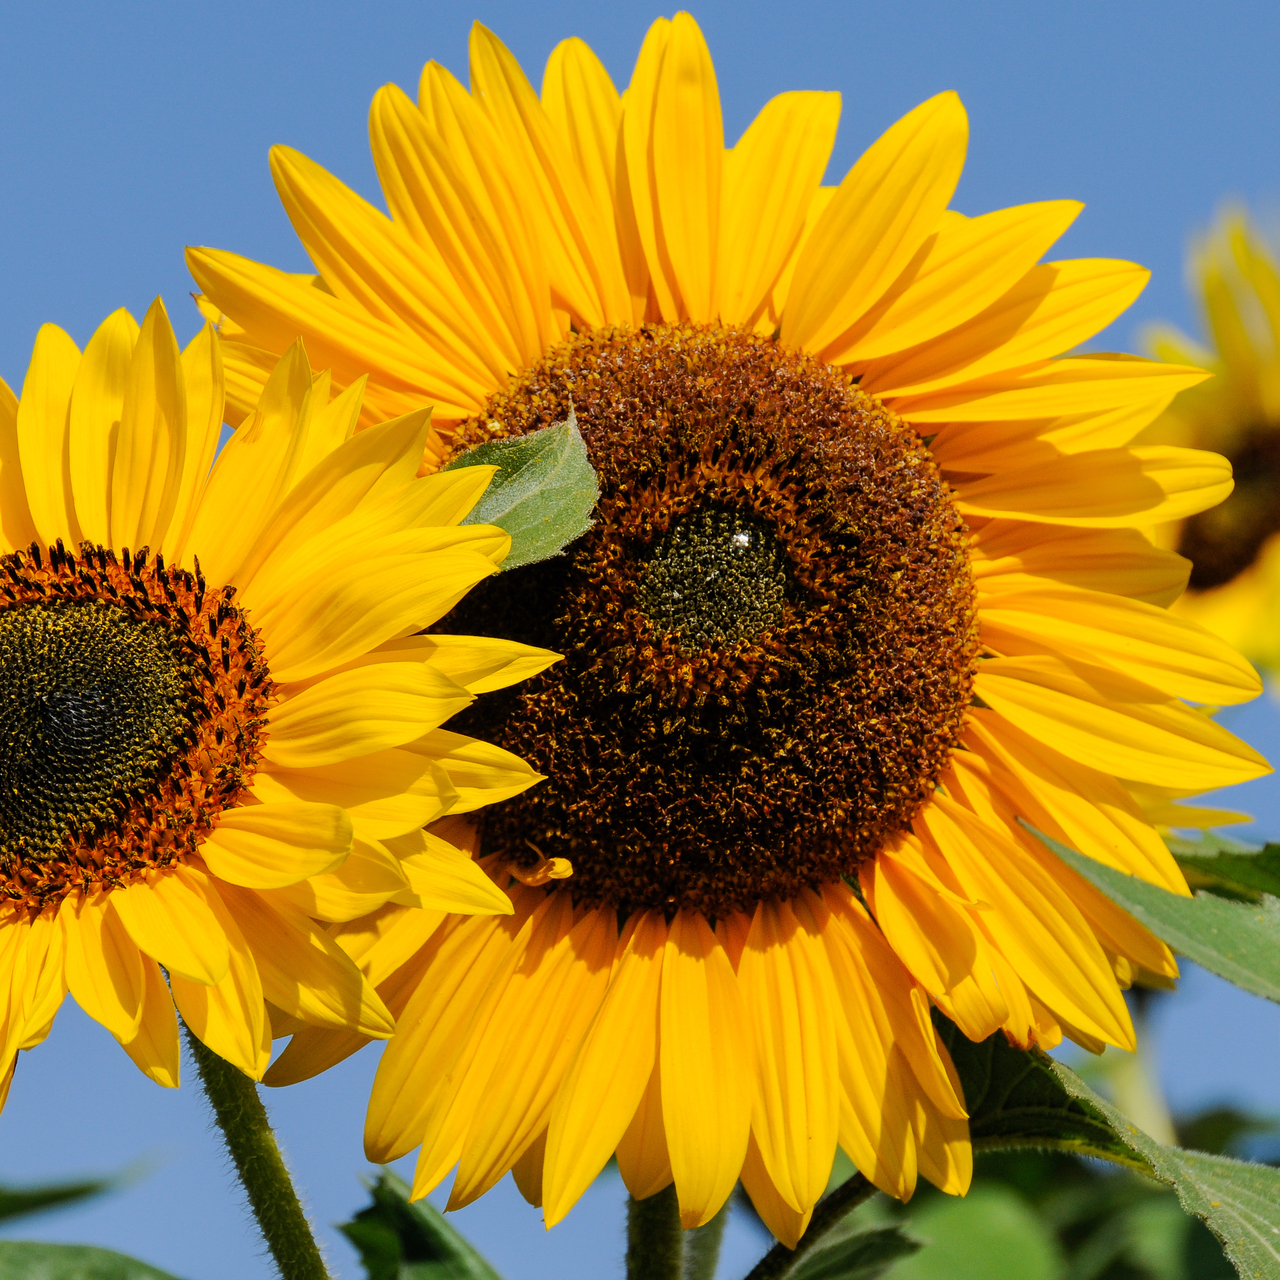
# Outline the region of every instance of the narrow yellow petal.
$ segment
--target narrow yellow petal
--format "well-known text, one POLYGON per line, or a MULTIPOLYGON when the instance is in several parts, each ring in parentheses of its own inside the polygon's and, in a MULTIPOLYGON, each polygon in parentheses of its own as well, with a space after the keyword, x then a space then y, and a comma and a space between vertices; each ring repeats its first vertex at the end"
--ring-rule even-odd
POLYGON ((143 959, 145 979, 145 990, 143 1010, 137 1034, 122 1046, 136 1066, 147 1076, 162 1087, 177 1088, 180 1082, 181 1049, 174 1001, 160 968, 154 959, 146 955, 143 959))
POLYGON ((1066 587, 1004 593, 981 600, 979 613, 983 640, 995 651, 1008 655, 1049 651, 1065 658, 1103 664, 1155 687, 1168 696, 1211 705, 1231 705, 1251 699, 1262 691, 1262 682, 1250 664, 1222 640, 1195 624, 1171 615, 1167 610, 1108 594, 1066 587))
POLYGON ((1147 783, 1206 790, 1262 776, 1272 769, 1262 756, 1203 714, 1171 700, 1165 702, 1155 690, 1105 668, 1070 665, 1048 655, 993 659, 982 663, 975 679, 975 691, 985 704, 1023 731, 1052 745, 1065 755, 1102 772, 1147 783))
POLYGON ((18 399, 6 383, 0 378, 0 541, 6 551, 28 546, 38 535, 32 520, 22 473, 17 425, 18 399))
POLYGON ((507 640, 442 633, 410 638, 394 647, 413 649, 457 684, 476 695, 507 687, 534 675, 560 660, 560 654, 507 640))
POLYGON ((882 358, 926 342, 969 321, 1011 288, 1070 226, 1083 207, 1079 202, 1062 200, 1018 206, 971 218, 948 212, 914 264, 908 267, 878 303, 849 332, 834 341, 823 354, 828 361, 839 364, 882 358))
POLYGON ((807 240, 794 271, 782 325, 782 342, 818 352, 849 328, 880 298, 916 255, 935 229, 955 190, 964 162, 968 131, 967 116, 956 93, 946 92, 926 101, 888 129, 853 166, 807 240))
POLYGON ((85 1012, 108 1029, 123 1044, 136 1036, 143 1011, 145 980, 143 958, 111 904, 109 892, 91 897, 70 895, 63 900, 60 916, 66 939, 66 979, 72 995, 85 1012))
POLYGON ((512 910, 509 898, 485 873, 470 855, 427 831, 420 831, 387 842, 388 848, 397 859, 418 906, 429 911, 446 911, 470 914, 509 914, 512 910))
POLYGON ((655 1061, 653 1070, 631 1121, 619 1142, 616 1152, 619 1172, 630 1194, 638 1200, 646 1199, 670 1185, 673 1180, 661 1100, 661 1077, 659 1061, 655 1061))
POLYGON ((178 864, 112 892, 111 901, 133 940, 142 951, 165 966, 169 971, 196 983, 212 984, 221 980, 227 972, 229 961, 227 941, 221 926, 201 895, 188 885, 183 864, 178 864))
POLYGON ((565 1076, 551 1109, 543 1180, 544 1218, 549 1228, 561 1220, 599 1173, 628 1130, 653 1075, 656 1058, 658 1004, 662 954, 667 931, 661 912, 648 912, 632 919, 604 999, 565 1076))
POLYGON ((428 756, 439 765, 457 792, 457 797, 450 810, 450 816, 463 814, 518 794, 543 778, 518 756, 483 741, 439 729, 405 745, 405 749, 428 756))
POLYGON ((120 421, 129 380, 131 362, 140 327, 123 307, 112 314, 100 325, 88 343, 77 368, 69 406, 68 451, 71 485, 81 537, 96 543, 110 546, 109 495, 120 421))
POLYGON ((986 308, 946 334, 866 368, 860 385, 877 395, 922 396, 984 378, 1061 354, 1093 336, 1131 305, 1148 282, 1150 272, 1129 262, 1085 259, 1043 264, 1031 268, 1021 280, 986 308))
POLYGON ((807 911, 798 914, 789 903, 765 901, 757 907, 736 972, 754 1034, 756 1067, 751 1127, 765 1168, 779 1197, 800 1215, 809 1211, 824 1192, 836 1150, 839 1121, 839 1080, 834 1015, 839 1005, 834 979, 814 921, 807 911))
POLYGON ((834 145, 840 109, 839 93, 794 92, 778 95, 767 104, 725 158, 717 278, 717 312, 723 324, 749 324, 766 303, 787 260, 794 251, 803 232, 807 212, 834 145))
POLYGON ((1206 451, 1162 446, 1145 446, 1126 449, 1093 450, 1060 458, 1043 464, 957 486, 957 505, 963 514, 1096 528, 1148 527, 1194 514, 1220 503, 1232 490, 1231 464, 1224 456, 1206 451))
POLYGON ((40 541, 49 547, 60 537, 71 547, 79 542, 79 526, 76 518, 68 468, 68 428, 69 406, 80 353, 72 339, 56 325, 44 324, 38 332, 16 414, 18 457, 32 521, 40 541))
POLYGON ((782 1195, 774 1182, 762 1157, 754 1131, 750 1138, 741 1177, 743 1186, 768 1230, 788 1249, 794 1249, 807 1227, 812 1216, 813 1206, 809 1205, 804 1212, 798 1212, 782 1195))
POLYGON ((116 548, 159 548, 169 527, 182 485, 188 430, 185 379, 178 345, 162 302, 158 297, 146 313, 130 362, 110 476, 110 517, 111 545, 116 548))
POLYGON ((301 914, 277 904, 269 905, 259 893, 227 884, 220 884, 217 890, 245 936, 260 976, 264 995, 285 1012, 316 1025, 353 1029, 376 1038, 388 1038, 395 1025, 385 1006, 348 957, 319 926, 301 914))
POLYGON ((218 815, 212 831, 199 850, 213 875, 232 884, 257 889, 282 887, 337 868, 351 851, 353 836, 352 824, 344 809, 332 804, 287 801, 230 808, 218 815))
POLYGON ((318 681, 276 707, 271 711, 269 736, 264 751, 266 758, 282 768, 297 769, 332 765, 348 759, 411 743, 470 704, 473 696, 425 664, 390 662, 361 666, 318 681))
POLYGON ((664 948, 660 1006, 660 1068, 664 1125, 684 1228, 700 1226, 717 1213, 738 1180, 745 1157, 751 1117, 754 1052, 743 994, 725 950, 700 914, 682 910, 676 913, 664 948))

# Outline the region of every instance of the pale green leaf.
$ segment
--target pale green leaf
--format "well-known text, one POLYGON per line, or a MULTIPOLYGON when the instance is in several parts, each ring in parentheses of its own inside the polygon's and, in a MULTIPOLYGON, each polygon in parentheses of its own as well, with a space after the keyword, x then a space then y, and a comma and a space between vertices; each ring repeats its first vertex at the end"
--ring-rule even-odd
POLYGON ((504 571, 556 556, 591 527, 591 513, 599 497, 599 485, 572 409, 567 421, 524 436, 480 444, 450 463, 445 470, 481 465, 499 468, 486 491, 462 523, 497 525, 512 537, 512 548, 502 567, 504 571))
POLYGON ((114 1251, 90 1246, 16 1241, 0 1241, 0 1280, 177 1280, 172 1274, 114 1251))
POLYGON ((1256 1280, 1280 1280, 1280 1171, 1270 1166, 1246 1163, 1229 1158, 1167 1147, 1155 1141, 1094 1092, 1067 1067, 1055 1062, 1052 1069, 1069 1095, 1104 1115, 1118 1136, 1146 1163, 1153 1177, 1173 1187, 1184 1210, 1206 1221, 1241 1276, 1256 1280))
POLYGON ((1174 950, 1246 990, 1280 1003, 1280 901, 1266 896, 1257 904, 1230 901, 1204 892, 1190 898, 1177 895, 1088 858, 1027 826, 1057 855, 1116 902, 1174 950))

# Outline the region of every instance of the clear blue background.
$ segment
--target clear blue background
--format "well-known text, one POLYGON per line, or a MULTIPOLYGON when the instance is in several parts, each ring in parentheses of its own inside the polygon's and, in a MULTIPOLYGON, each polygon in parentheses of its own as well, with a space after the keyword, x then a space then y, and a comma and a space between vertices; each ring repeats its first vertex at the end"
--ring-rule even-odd
MULTIPOLYGON (((434 57, 466 79, 466 29, 478 17, 505 39, 538 83, 548 51, 566 35, 584 36, 623 85, 654 10, 605 3, 347 4, 0 3, 0 375, 18 388, 37 326, 53 319, 83 343, 103 316, 122 303, 139 316, 162 293, 184 338, 198 327, 180 251, 185 242, 227 247, 291 270, 308 269, 270 185, 266 150, 279 141, 302 149, 370 198, 378 195, 367 148, 366 111, 374 90, 388 80, 414 91, 422 62, 434 57)), ((1089 207, 1061 245, 1064 255, 1132 257, 1155 270, 1151 287, 1102 344, 1134 350, 1139 323, 1157 317, 1195 325, 1181 279, 1184 244, 1227 195, 1272 212, 1280 185, 1280 28, 1275 3, 873 3, 738 2, 695 5, 717 65, 728 138, 734 140, 768 96, 792 88, 840 89, 846 110, 830 176, 836 179, 881 130, 922 99, 948 87, 960 91, 973 123, 969 162, 955 205, 970 213, 1041 198, 1078 197, 1089 207)), ((267 1277, 193 1088, 163 1092, 141 1077, 107 1035, 68 1002, 48 1043, 24 1059, 0 1125, 0 1179, 24 1180, 149 1162, 132 1186, 95 1205, 49 1217, 7 1233, 111 1244, 193 1280, 267 1277)), ((1227 1099, 1280 1113, 1280 1010, 1194 971, 1158 1012, 1156 1053, 1170 1100, 1183 1110, 1227 1099)), ((511 1279, 619 1274, 622 1191, 605 1179, 550 1236, 507 1182, 457 1221, 511 1279)), ((375 1055, 369 1051, 319 1080, 268 1098, 322 1224, 345 1218, 362 1204, 360 1126, 375 1055)), ((1232 727, 1274 757, 1280 756, 1280 713, 1266 698, 1237 712, 1232 727)), ((1262 834, 1280 835, 1280 790, 1268 780, 1243 790, 1262 834)), ((741 1275, 763 1244, 748 1222, 733 1223, 723 1275, 741 1275)), ((357 1276, 352 1250, 332 1231, 325 1237, 339 1274, 357 1276)))

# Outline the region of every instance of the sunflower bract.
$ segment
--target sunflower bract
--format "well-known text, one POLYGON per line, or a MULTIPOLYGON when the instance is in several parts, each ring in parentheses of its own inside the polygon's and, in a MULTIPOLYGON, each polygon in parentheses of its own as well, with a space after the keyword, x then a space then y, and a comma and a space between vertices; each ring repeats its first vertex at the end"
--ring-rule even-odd
MULTIPOLYGON (((1230 464, 1214 453, 1130 442, 1201 370, 1112 355, 1060 357, 1112 322, 1140 292, 1148 273, 1125 261, 1040 261, 1081 209, 1058 200, 969 217, 949 208, 964 161, 968 120, 955 94, 939 94, 892 126, 833 188, 822 184, 840 109, 836 94, 781 94, 726 151, 715 72, 697 23, 681 13, 650 28, 624 99, 580 40, 553 51, 539 96, 496 36, 473 28, 470 91, 434 62, 425 66, 416 103, 392 86, 374 97, 370 138, 389 218, 297 152, 276 149, 271 171, 318 276, 297 278, 217 249, 188 250, 204 309, 226 334, 233 403, 247 405, 274 355, 300 332, 344 386, 367 372, 366 423, 433 404, 430 467, 483 440, 521 436, 574 414, 602 483, 594 527, 562 557, 485 584, 432 630, 440 643, 469 628, 566 655, 560 666, 459 716, 530 759, 549 782, 486 816, 484 869, 512 894, 513 916, 429 919, 393 906, 337 930, 400 1021, 374 1083, 365 1138, 371 1160, 393 1160, 420 1146, 413 1194, 425 1195, 456 1166, 451 1207, 475 1200, 508 1172, 554 1225, 615 1153, 626 1186, 642 1199, 674 1183, 686 1227, 708 1221, 740 1178, 772 1232, 794 1245, 825 1188, 838 1144, 881 1189, 906 1198, 921 1174, 953 1194, 968 1187, 972 1156, 958 1081, 929 1019, 933 1004, 976 1040, 1001 1030, 1018 1045, 1133 1045, 1122 989, 1136 978, 1177 975, 1170 951, 1046 850, 1018 820, 1116 867, 1185 894, 1180 873, 1138 801, 1256 778, 1267 763, 1190 704, 1238 703, 1259 691, 1254 671, 1221 641, 1166 611, 1186 583, 1187 563, 1140 532, 1212 507, 1231 490, 1230 464)), ((267 1078, 284 1084, 328 1067, 364 1041, 300 1029, 267 1078)))

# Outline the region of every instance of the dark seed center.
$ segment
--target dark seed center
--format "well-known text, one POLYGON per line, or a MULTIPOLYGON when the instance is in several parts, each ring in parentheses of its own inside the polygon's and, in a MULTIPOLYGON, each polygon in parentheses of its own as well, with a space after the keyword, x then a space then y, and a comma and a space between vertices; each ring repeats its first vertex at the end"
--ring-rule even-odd
POLYGON ((739 510, 706 508, 682 518, 658 539, 641 573, 635 603, 660 632, 675 634, 686 648, 700 650, 709 645, 725 645, 756 638, 782 621, 788 581, 782 545, 767 524, 739 510))
POLYGON ((133 620, 122 608, 102 600, 18 604, 0 611, 0 850, 22 858, 47 859, 62 850, 66 837, 112 819, 113 799, 150 779, 177 747, 184 732, 189 682, 172 633, 159 622, 133 620))

